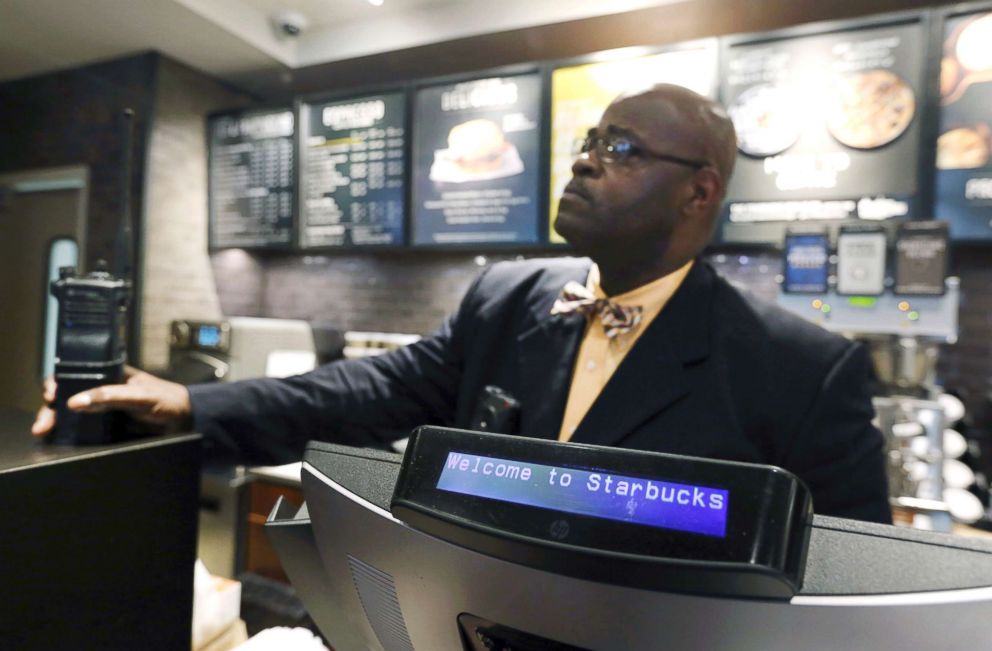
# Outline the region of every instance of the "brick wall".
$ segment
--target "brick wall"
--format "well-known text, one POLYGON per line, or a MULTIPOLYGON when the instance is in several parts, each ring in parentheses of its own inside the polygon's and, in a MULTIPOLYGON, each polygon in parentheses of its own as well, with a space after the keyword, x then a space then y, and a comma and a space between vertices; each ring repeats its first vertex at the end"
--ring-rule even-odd
MULTIPOLYGON (((480 255, 465 253, 416 252, 310 256, 254 256, 238 250, 213 254, 212 258, 222 309, 226 315, 268 316, 323 321, 343 330, 369 330, 426 334, 437 328, 446 314, 456 309, 465 289, 482 266, 498 260, 513 259, 514 255, 480 255)), ((992 382, 992 252, 985 248, 957 249, 952 259, 952 273, 961 277, 963 296, 960 315, 961 332, 957 345, 942 347, 938 378, 945 388, 961 394, 976 425, 983 430, 992 428, 989 400, 992 382)), ((762 300, 774 302, 777 291, 776 277, 781 273, 781 258, 777 252, 752 251, 711 253, 707 258, 722 275, 762 300)))
POLYGON ((149 146, 146 194, 142 303, 140 315, 141 365, 149 369, 164 369, 168 363, 168 335, 170 321, 181 318, 202 320, 219 319, 222 314, 207 249, 207 150, 206 115, 213 111, 249 105, 252 100, 201 74, 162 56, 157 62, 154 110, 149 146))
POLYGON ((426 334, 437 328, 447 314, 456 309, 468 285, 484 265, 500 260, 513 259, 514 255, 484 255, 419 251, 364 254, 252 256, 239 251, 226 251, 213 254, 213 266, 224 314, 275 316, 325 322, 341 330, 366 330, 426 334))

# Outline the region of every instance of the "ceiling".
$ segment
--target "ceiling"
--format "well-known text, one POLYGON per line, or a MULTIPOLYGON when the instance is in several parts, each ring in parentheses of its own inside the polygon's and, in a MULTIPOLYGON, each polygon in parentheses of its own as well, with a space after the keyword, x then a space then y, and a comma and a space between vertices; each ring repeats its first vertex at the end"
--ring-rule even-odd
POLYGON ((290 78, 296 69, 479 35, 625 12, 689 0, 409 0, 383 0, 382 6, 374 6, 365 0, 0 0, 0 82, 149 50, 159 51, 192 67, 245 88, 290 78), (305 26, 297 36, 288 36, 279 27, 287 13, 296 13, 288 22, 305 26))

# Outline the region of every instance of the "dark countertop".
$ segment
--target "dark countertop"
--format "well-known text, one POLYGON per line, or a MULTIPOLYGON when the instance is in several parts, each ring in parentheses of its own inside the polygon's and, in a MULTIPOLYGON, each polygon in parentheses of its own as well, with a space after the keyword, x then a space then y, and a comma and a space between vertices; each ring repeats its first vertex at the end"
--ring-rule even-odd
POLYGON ((33 414, 0 409, 0 504, 4 535, 0 535, 0 647, 25 651, 81 648, 162 650, 189 649, 196 542, 201 448, 199 435, 171 435, 127 440, 110 445, 70 447, 49 445, 29 435, 33 414))
POLYGON ((106 455, 112 451, 124 448, 153 447, 181 438, 195 438, 199 435, 160 436, 135 439, 104 446, 82 446, 78 447, 54 445, 49 444, 32 436, 29 430, 34 419, 34 414, 15 410, 0 408, 0 474, 35 466, 60 463, 69 461, 106 455))

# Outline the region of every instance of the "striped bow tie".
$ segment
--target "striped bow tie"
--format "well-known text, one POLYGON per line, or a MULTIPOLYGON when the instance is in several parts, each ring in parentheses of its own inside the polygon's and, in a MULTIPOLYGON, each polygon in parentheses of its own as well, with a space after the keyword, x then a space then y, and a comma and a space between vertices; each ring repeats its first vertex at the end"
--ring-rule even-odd
POLYGON ((551 315, 577 313, 585 315, 598 314, 603 326, 607 338, 612 339, 621 334, 631 331, 640 323, 643 309, 641 306, 625 306, 612 302, 607 299, 597 299, 592 292, 583 285, 575 281, 569 281, 562 290, 551 310, 551 315))

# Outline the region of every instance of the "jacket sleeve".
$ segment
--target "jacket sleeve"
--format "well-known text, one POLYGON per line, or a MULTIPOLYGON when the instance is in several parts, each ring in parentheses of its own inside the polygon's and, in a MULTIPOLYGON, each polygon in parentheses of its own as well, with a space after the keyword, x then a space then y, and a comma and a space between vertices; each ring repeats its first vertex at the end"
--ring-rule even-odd
POLYGON ((850 344, 828 371, 802 426, 799 438, 786 465, 800 476, 808 485, 813 495, 814 511, 821 514, 886 523, 891 523, 891 512, 888 499, 884 437, 872 423, 874 412, 869 384, 873 368, 866 350, 861 344, 850 344))
POLYGON ((482 275, 471 286, 459 310, 431 335, 409 346, 375 357, 332 362, 302 375, 282 379, 268 378, 247 380, 233 383, 194 385, 189 387, 193 413, 193 429, 204 435, 208 453, 229 456, 253 463, 286 463, 300 460, 306 441, 315 439, 351 445, 379 446, 408 434, 413 428, 425 424, 448 424, 452 423, 463 366, 463 332, 471 330, 472 296, 482 275))

